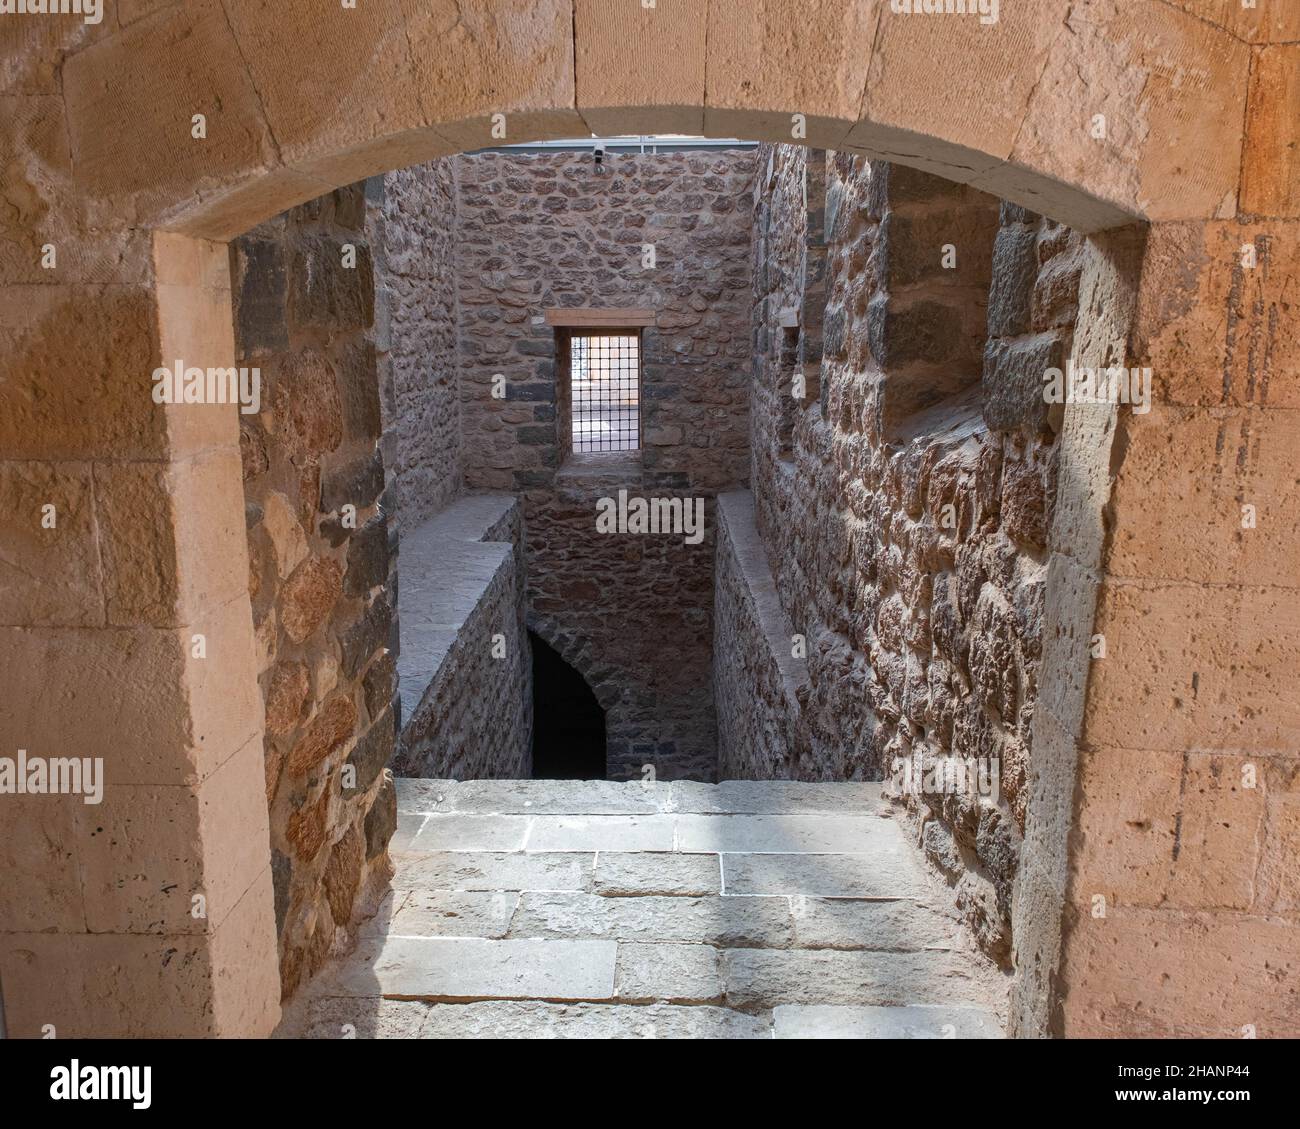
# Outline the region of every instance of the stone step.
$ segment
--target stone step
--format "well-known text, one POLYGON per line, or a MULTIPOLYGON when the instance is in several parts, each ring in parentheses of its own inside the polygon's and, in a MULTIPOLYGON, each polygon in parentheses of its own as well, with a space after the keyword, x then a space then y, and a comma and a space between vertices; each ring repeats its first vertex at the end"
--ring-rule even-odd
POLYGON ((939 897, 915 850, 880 799, 879 786, 734 781, 721 784, 546 781, 399 781, 399 827, 390 848, 396 871, 391 892, 361 929, 357 951, 323 969, 286 1015, 286 1027, 323 1037, 445 1037, 888 1038, 997 1037, 997 975, 964 948, 947 899, 939 897))
POLYGON ((773 1037, 780 1039, 999 1039, 1005 1036, 996 1017, 990 1011, 968 1007, 924 1006, 884 1007, 820 1005, 780 1005, 773 1010, 773 1037))
POLYGON ((311 1000, 301 1025, 280 1035, 315 1039, 386 1038, 463 1039, 485 1038, 502 1039, 563 1038, 584 1039, 996 1039, 1004 1037, 995 1015, 977 1008, 932 1006, 864 1007, 826 1005, 780 1005, 770 1013, 752 1014, 714 1005, 587 1003, 555 1003, 539 1001, 490 1001, 455 1003, 336 997, 311 1000))
MULTIPOLYGON (((952 948, 956 941, 954 924, 930 908, 911 901, 861 901, 774 897, 606 897, 576 893, 525 893, 517 899, 517 909, 505 935, 521 938, 611 939, 630 942, 707 944, 720 948, 819 948, 912 951, 952 948)), ((392 932, 409 933, 413 911, 405 907, 392 924, 392 932)), ((456 936, 462 921, 436 919, 424 924, 456 936)), ((481 915, 491 910, 472 905, 466 912, 481 915)))
POLYGON ((398 826, 402 833, 396 849, 408 854, 424 851, 514 852, 523 851, 734 853, 871 855, 885 865, 895 860, 910 859, 912 852, 895 823, 872 815, 834 813, 783 815, 733 814, 539 815, 447 813, 423 814, 417 830, 410 819, 398 826))
POLYGON ((712 814, 801 814, 824 813, 889 815, 881 799, 881 783, 826 783, 734 780, 713 784, 693 782, 494 780, 455 781, 400 777, 396 780, 399 811, 421 814, 458 812, 485 815, 592 815, 693 813, 712 814))
POLYGON ((464 937, 450 938, 403 937, 391 934, 381 939, 361 941, 352 957, 322 976, 316 993, 330 996, 441 1000, 503 999, 600 1000, 613 998, 617 943, 603 940, 491 940, 464 937))

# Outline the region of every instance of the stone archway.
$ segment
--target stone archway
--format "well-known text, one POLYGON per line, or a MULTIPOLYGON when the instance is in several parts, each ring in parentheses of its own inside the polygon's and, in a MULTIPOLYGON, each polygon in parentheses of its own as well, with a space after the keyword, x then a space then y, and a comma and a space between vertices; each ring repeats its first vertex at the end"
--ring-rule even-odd
MULTIPOLYGON (((1119 855, 1129 794, 1158 776, 1161 819, 1210 819, 1178 800, 1189 778, 1215 784, 1257 760, 1280 792, 1300 724, 1288 696, 1300 658, 1294 604, 1294 433, 1300 169, 1292 156, 1298 124, 1283 108, 1300 68, 1294 16, 1196 1, 1119 6, 1107 0, 1057 0, 1005 8, 995 26, 958 16, 895 15, 884 2, 660 4, 650 9, 606 0, 407 5, 322 17, 308 4, 178 4, 91 27, 72 20, 23 26, 5 94, 4 380, 0 381, 0 468, 17 557, 1 600, 0 672, 11 692, 0 722, 5 746, 104 756, 110 804, 154 828, 131 842, 96 840, 87 810, 72 802, 2 808, 18 876, 0 919, 0 974, 13 1033, 265 1035, 276 1023, 279 994, 260 765, 262 710, 254 684, 234 412, 216 407, 154 405, 146 375, 177 356, 233 362, 226 239, 289 206, 378 171, 504 140, 666 130, 814 143, 917 167, 991 191, 1089 232, 1150 221, 1140 272, 1125 269, 1125 241, 1099 237, 1091 330, 1080 335, 1080 359, 1127 353, 1156 369, 1156 408, 1148 418, 1075 414, 1048 600, 1054 606, 1036 746, 1050 751, 1035 788, 1017 897, 1018 1033, 1116 1034, 1169 1020, 1170 1002, 1247 946, 1278 965, 1294 961, 1295 905, 1275 889, 1263 903, 1252 876, 1278 866, 1290 809, 1254 790, 1210 858, 1186 859, 1139 896, 1119 855), (175 857, 174 889, 204 891, 206 911, 154 890, 121 891, 111 877, 132 858, 175 857), (65 516, 57 553, 31 535, 31 508, 49 498, 65 516), (1135 965, 1164 980, 1163 998, 1138 1002, 1123 970, 1135 965), (1081 648, 1098 632, 1109 640, 1105 664, 1080 662, 1081 648), (1184 956, 1211 929, 1220 940, 1198 962, 1184 956), (1193 609, 1208 618, 1189 640, 1183 628, 1193 609), (1265 517, 1244 532, 1242 505, 1265 517)), ((1261 1027, 1285 1031, 1293 1003, 1249 975, 1232 986, 1261 1027)), ((1205 993, 1184 1026, 1214 1028, 1223 997, 1205 993)))

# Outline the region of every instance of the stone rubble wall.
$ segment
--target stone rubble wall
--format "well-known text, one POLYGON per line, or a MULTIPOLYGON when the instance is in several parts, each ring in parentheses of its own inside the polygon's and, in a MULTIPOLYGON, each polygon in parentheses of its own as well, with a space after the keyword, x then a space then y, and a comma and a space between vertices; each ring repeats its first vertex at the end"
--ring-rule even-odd
POLYGON ((714 692, 718 723, 718 780, 791 779, 803 744, 801 698, 808 690, 807 662, 795 654, 794 632, 781 603, 754 516, 754 499, 748 490, 719 494, 714 597, 714 692))
POLYGON ((380 496, 384 488, 371 255, 367 239, 364 185, 354 183, 255 227, 231 244, 235 331, 240 364, 261 368, 262 410, 240 418, 251 597, 260 685, 265 705, 265 768, 282 991, 287 998, 331 953, 350 947, 373 894, 386 884, 391 870, 386 847, 396 821, 395 792, 386 765, 393 750, 396 634, 392 603, 394 562, 380 496), (356 268, 343 266, 345 243, 356 247, 356 268))
POLYGON ((398 775, 455 779, 527 779, 531 777, 532 701, 531 655, 525 628, 522 510, 516 498, 508 495, 472 495, 464 497, 403 538, 400 614, 403 634, 399 670, 402 728, 393 767, 398 775))
POLYGON ((457 202, 457 159, 449 158, 391 172, 366 183, 375 206, 371 208, 372 244, 375 249, 376 338, 379 349, 385 427, 384 454, 394 488, 390 513, 410 529, 418 526, 449 504, 461 492, 464 470, 457 368, 457 292, 454 256, 457 202))
POLYGON ((595 172, 591 152, 522 155, 486 152, 458 158, 457 249, 461 410, 467 489, 517 491, 524 498, 530 624, 582 673, 607 712, 608 774, 639 778, 648 763, 660 777, 714 778, 716 743, 711 687, 713 494, 744 481, 748 471, 749 204, 754 153, 747 149, 654 155, 610 154, 603 173, 595 172), (542 316, 548 307, 651 307, 658 315, 643 337, 642 451, 600 468, 564 466, 558 418, 556 334, 542 316), (705 498, 708 538, 694 547, 673 536, 602 534, 595 530, 596 502, 624 487, 634 496, 705 498), (655 245, 655 268, 642 267, 642 243, 655 245), (505 399, 491 397, 493 376, 507 378, 505 399))
POLYGON ((1004 964, 1010 957, 1010 904, 1028 798, 1029 734, 1037 688, 1048 528, 1055 485, 1055 436, 1041 392, 1042 369, 1068 356, 1083 252, 1081 241, 1063 227, 960 186, 907 169, 833 154, 826 174, 825 233, 829 244, 820 399, 799 407, 792 430, 792 452, 782 453, 779 428, 791 354, 780 311, 802 306, 813 201, 803 202, 802 180, 821 153, 782 146, 760 151, 760 186, 755 198, 755 351, 753 476, 758 525, 793 629, 807 636, 810 687, 803 716, 808 745, 792 748, 794 777, 805 779, 898 779, 905 763, 926 771, 967 757, 990 758, 1001 769, 999 798, 895 791, 927 856, 953 886, 958 906, 984 949, 1004 964), (943 244, 957 248, 954 270, 940 263, 943 244))

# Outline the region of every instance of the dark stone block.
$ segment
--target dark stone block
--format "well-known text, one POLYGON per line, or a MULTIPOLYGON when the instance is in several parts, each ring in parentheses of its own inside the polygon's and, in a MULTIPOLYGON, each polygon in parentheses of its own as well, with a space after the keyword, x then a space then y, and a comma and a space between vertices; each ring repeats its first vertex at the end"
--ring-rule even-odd
POLYGON ((289 856, 272 847, 272 870, 274 909, 277 929, 277 934, 282 933, 289 903, 292 872, 292 863, 289 856))
POLYGON ((1000 223, 1004 225, 1015 224, 1036 225, 1041 217, 1037 214, 1009 201, 1003 200, 1000 205, 1000 223))
POLYGON ((1052 333, 1014 341, 990 341, 985 349, 983 379, 983 415, 990 428, 997 430, 1013 430, 1023 427, 1036 432, 1046 431, 1049 426, 1049 405, 1044 397, 1045 373, 1052 368, 1064 369, 1067 357, 1064 342, 1060 335, 1052 333))
POLYGON ((392 714, 385 712, 357 742, 346 762, 356 769, 356 790, 362 792, 367 791, 391 759, 395 745, 395 723, 392 714))
POLYGON ((389 774, 381 784, 373 804, 365 819, 364 826, 366 841, 366 857, 369 861, 379 855, 387 846, 397 826, 397 800, 394 780, 389 774))
POLYGON ((320 510, 327 514, 340 510, 343 505, 352 504, 360 511, 371 505, 380 495, 384 489, 384 468, 381 453, 377 449, 369 456, 353 460, 341 466, 328 469, 322 476, 320 510))
POLYGON ((519 354, 527 356, 554 358, 556 349, 554 340, 544 340, 522 339, 515 343, 515 349, 519 354))
POLYGON ((555 403, 555 385, 551 382, 520 382, 508 380, 506 384, 506 401, 515 401, 547 403, 555 403))
POLYGON ((363 689, 368 715, 372 718, 378 718, 391 701, 396 690, 397 678, 395 659, 391 652, 385 651, 372 664, 365 674, 363 681, 363 689))
MULTIPOLYGON (((867 316, 868 345, 876 362, 885 369, 912 362, 943 363, 957 356, 963 343, 963 329, 960 311, 931 300, 904 303, 879 293, 868 305, 867 316)), ((830 334, 829 329, 826 334, 828 356, 830 334)))
POLYGON ((237 283, 235 287, 234 314, 240 346, 245 353, 263 350, 271 351, 287 349, 289 343, 285 309, 286 297, 286 273, 282 246, 279 242, 245 237, 234 241, 237 283))
POLYGON ((373 266, 369 248, 363 241, 341 240, 320 236, 305 237, 293 253, 289 282, 289 307, 292 323, 298 327, 316 327, 336 333, 360 330, 371 327, 374 314, 373 266), (356 249, 356 264, 350 268, 343 266, 343 245, 350 241, 356 249))
POLYGON ((344 593, 350 596, 360 596, 366 594, 370 589, 384 584, 388 576, 390 554, 386 519, 380 514, 371 519, 353 535, 347 557, 347 569, 344 580, 344 593))
POLYGON ((516 429, 516 439, 519 444, 526 446, 544 446, 556 443, 555 428, 548 426, 543 425, 539 426, 522 426, 516 429))
POLYGON ((995 241, 992 276, 987 313, 988 334, 991 338, 1017 336, 1028 332, 1031 324, 1031 300, 1038 267, 1037 261, 1036 234, 1033 229, 1017 226, 1006 226, 999 231, 995 241))
POLYGON ((334 207, 334 217, 337 224, 350 230, 360 231, 364 224, 366 200, 365 192, 366 182, 361 181, 338 189, 333 193, 334 207))
POLYGON ((386 599, 381 597, 375 600, 358 620, 340 634, 341 664, 344 675, 350 679, 355 677, 371 656, 387 643, 394 621, 393 612, 386 599))
POLYGON ((341 519, 336 517, 327 517, 319 523, 319 533, 327 542, 331 548, 336 548, 345 542, 350 537, 353 530, 343 525, 341 519))
POLYGON ((847 317, 842 305, 826 307, 823 328, 823 350, 825 358, 834 359, 843 359, 845 353, 847 317))
POLYGON ((513 476, 516 489, 524 490, 548 487, 554 482, 554 473, 547 471, 515 471, 513 476))
POLYGON ((345 434, 348 438, 378 440, 382 433, 382 425, 376 352, 372 342, 366 341, 347 348, 341 359, 338 381, 341 396, 345 434))

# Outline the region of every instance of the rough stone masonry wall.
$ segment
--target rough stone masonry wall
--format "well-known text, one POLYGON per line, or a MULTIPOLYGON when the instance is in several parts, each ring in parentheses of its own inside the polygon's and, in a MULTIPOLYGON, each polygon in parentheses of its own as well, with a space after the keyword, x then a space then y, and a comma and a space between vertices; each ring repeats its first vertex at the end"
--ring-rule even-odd
POLYGON ((748 256, 752 150, 611 156, 598 174, 590 152, 531 155, 485 153, 459 158, 457 276, 459 281, 461 405, 468 489, 518 491, 524 499, 530 625, 584 675, 607 713, 608 772, 611 777, 639 776, 647 763, 662 777, 712 778, 717 767, 711 687, 713 494, 745 479, 748 471, 748 256), (556 338, 542 314, 549 307, 643 307, 658 314, 643 339, 643 450, 596 473, 564 462, 557 417, 556 338), (700 545, 684 545, 681 537, 596 533, 596 501, 622 488, 637 496, 706 498, 708 536, 700 545), (493 375, 501 373, 508 383, 504 400, 491 397, 493 375), (655 266, 642 267, 644 243, 654 244, 655 266))
POLYGON ((455 242, 457 161, 445 159, 384 174, 367 183, 372 202, 368 226, 375 253, 376 332, 385 424, 384 453, 394 497, 389 515, 411 530, 445 507, 461 491, 463 475, 457 372, 455 242))
POLYGON ((372 337, 373 285, 363 185, 356 184, 291 210, 255 228, 232 244, 235 326, 240 363, 262 369, 261 412, 240 418, 249 556, 249 586, 258 650, 259 683, 265 700, 265 763, 282 991, 287 998, 331 953, 353 942, 352 928, 390 872, 386 845, 397 818, 392 777, 385 769, 394 745, 395 651, 388 524, 377 503, 384 486, 376 352, 372 337), (344 247, 356 248, 355 268, 344 266, 344 247))
POLYGON ((403 634, 399 670, 402 727, 393 766, 398 775, 457 779, 526 779, 532 776, 532 671, 527 638, 522 550, 522 510, 514 495, 466 495, 416 530, 404 533, 399 611, 403 634))
POLYGON ((914 171, 835 155, 827 174, 828 300, 820 403, 810 403, 795 418, 792 458, 783 462, 773 420, 779 413, 780 375, 770 375, 780 310, 800 306, 810 208, 795 205, 806 152, 778 146, 767 188, 756 200, 756 353, 770 369, 755 380, 754 479, 759 524, 793 628, 807 636, 810 687, 794 774, 809 779, 883 778, 917 756, 923 770, 953 758, 991 758, 1001 768, 998 800, 951 794, 901 797, 927 855, 955 887, 957 903, 987 952, 1009 961, 1011 892, 1025 818, 1030 725, 1035 699, 1049 522, 1055 470, 1054 436, 1041 395, 1041 371, 1068 356, 1082 254, 1079 241, 1063 228, 1003 204, 975 192, 914 171), (955 245, 958 265, 948 272, 941 262, 943 244, 955 245))

